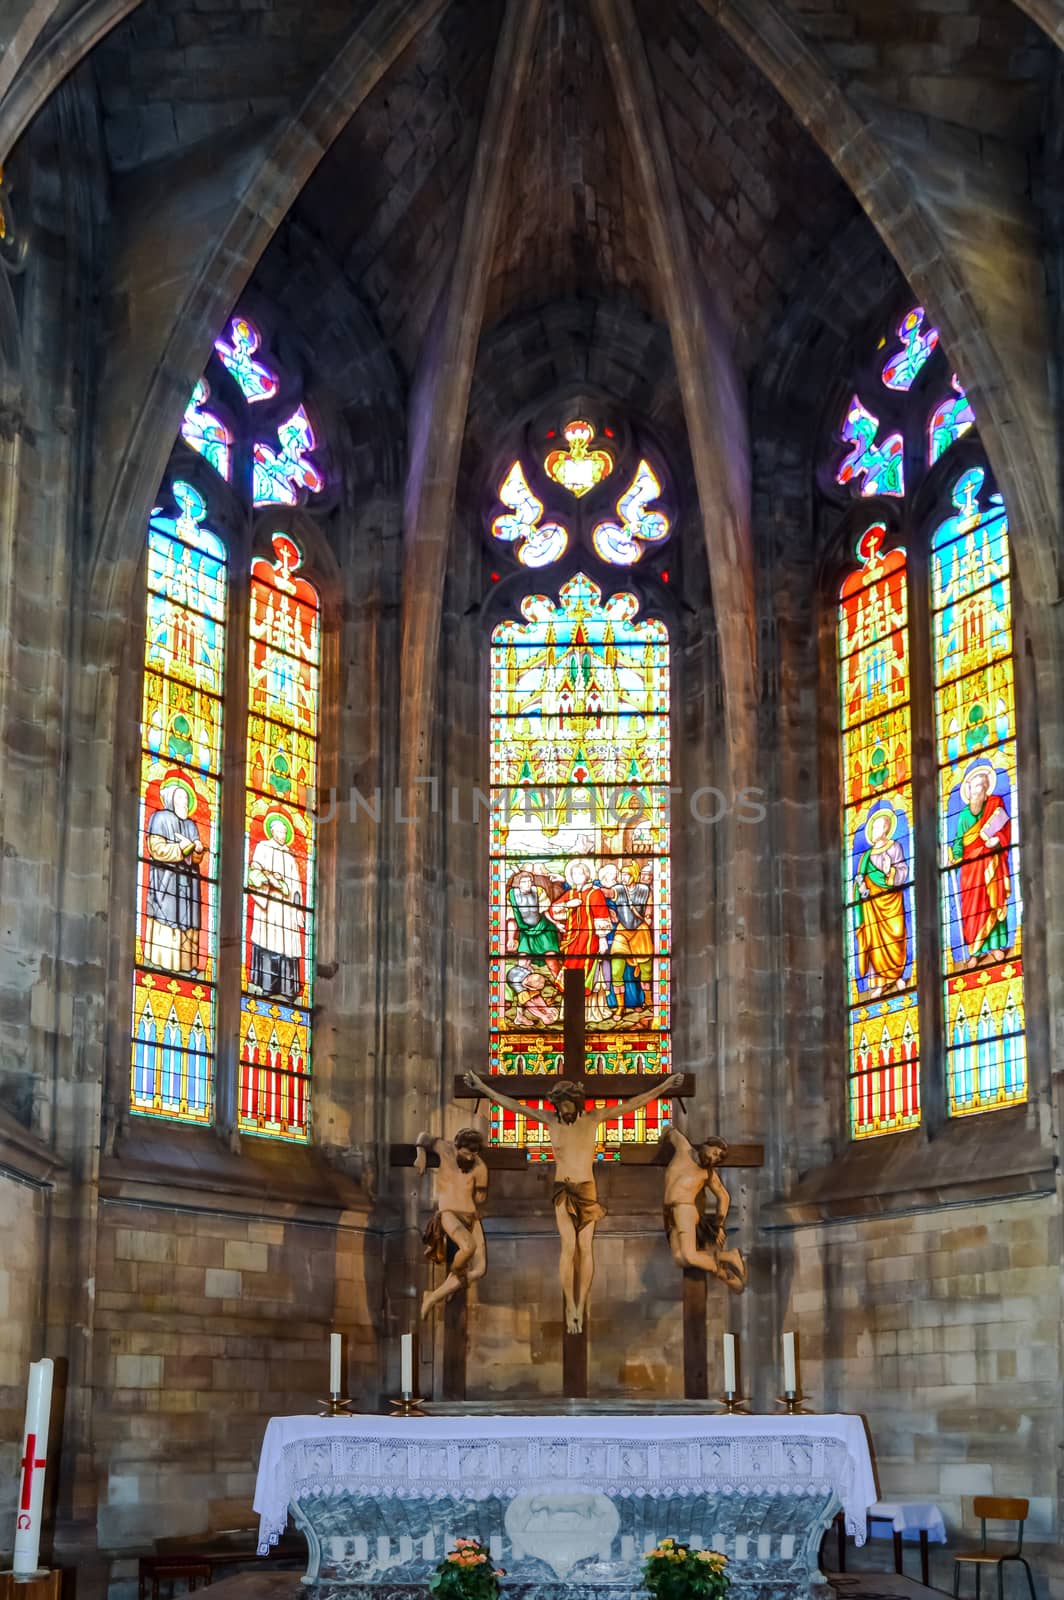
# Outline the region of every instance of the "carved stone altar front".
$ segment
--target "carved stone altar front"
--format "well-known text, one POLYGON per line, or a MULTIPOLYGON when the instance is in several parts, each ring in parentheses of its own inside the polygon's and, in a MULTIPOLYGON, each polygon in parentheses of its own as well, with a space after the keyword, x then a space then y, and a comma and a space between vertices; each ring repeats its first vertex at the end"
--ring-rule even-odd
POLYGON ((841 1505, 856 1532, 860 1501, 875 1491, 863 1435, 855 1418, 686 1418, 599 1418, 600 1437, 565 1437, 575 1422, 593 1424, 594 1418, 446 1418, 451 1437, 431 1437, 445 1420, 339 1419, 334 1434, 269 1440, 271 1484, 256 1496, 266 1539, 279 1532, 278 1495, 286 1493, 295 1521, 308 1538, 309 1560, 305 1581, 324 1600, 384 1600, 388 1590, 424 1584, 458 1535, 479 1537, 506 1571, 504 1593, 553 1600, 621 1600, 640 1591, 642 1554, 665 1534, 727 1554, 734 1600, 800 1600, 825 1593, 816 1560, 820 1539, 841 1505), (483 1437, 488 1423, 507 1424, 512 1436, 483 1437))

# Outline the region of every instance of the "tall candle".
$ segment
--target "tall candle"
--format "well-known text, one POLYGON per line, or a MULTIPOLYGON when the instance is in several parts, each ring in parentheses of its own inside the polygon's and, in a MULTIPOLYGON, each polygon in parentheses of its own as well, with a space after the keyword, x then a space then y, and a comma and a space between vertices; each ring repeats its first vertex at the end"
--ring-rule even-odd
POLYGON ((736 1393, 738 1388, 736 1366, 736 1340, 734 1335, 726 1332, 723 1336, 724 1371, 724 1391, 727 1395, 736 1393))
POLYGON ((330 1393, 334 1395, 341 1393, 342 1371, 342 1334, 333 1331, 330 1336, 330 1370, 329 1385, 330 1393))
POLYGON ((13 1564, 15 1577, 29 1577, 38 1570, 39 1551, 53 1378, 53 1361, 47 1358, 31 1364, 29 1380, 16 1518, 13 1564))
POLYGON ((796 1336, 794 1332, 785 1332, 783 1336, 784 1394, 798 1393, 796 1346, 796 1336))
POLYGON ((401 1393, 405 1398, 413 1395, 413 1334, 406 1333, 401 1336, 401 1393))

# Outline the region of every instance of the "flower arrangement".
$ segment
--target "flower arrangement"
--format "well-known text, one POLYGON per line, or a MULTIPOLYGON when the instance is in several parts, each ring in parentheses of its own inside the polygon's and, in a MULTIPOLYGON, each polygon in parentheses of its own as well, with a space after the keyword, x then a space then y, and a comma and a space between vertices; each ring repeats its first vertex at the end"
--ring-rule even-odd
POLYGON ((643 1568, 644 1586, 656 1600, 724 1600, 729 1586, 729 1579, 725 1570, 727 1558, 719 1552, 708 1550, 694 1550, 668 1536, 660 1540, 655 1548, 646 1555, 643 1568))
POLYGON ((499 1578, 505 1575, 504 1569, 495 1567, 488 1548, 473 1538, 458 1537, 455 1541, 455 1546, 437 1567, 429 1579, 429 1588, 442 1600, 498 1600, 500 1593, 499 1578))

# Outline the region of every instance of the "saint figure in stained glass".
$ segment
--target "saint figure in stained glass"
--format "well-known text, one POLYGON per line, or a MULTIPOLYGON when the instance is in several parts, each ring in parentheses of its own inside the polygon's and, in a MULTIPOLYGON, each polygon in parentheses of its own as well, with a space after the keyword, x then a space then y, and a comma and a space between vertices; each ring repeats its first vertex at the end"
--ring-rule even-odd
POLYGON ((868 980, 868 995, 877 999, 887 988, 905 989, 908 960, 908 911, 904 889, 908 879, 907 851, 896 834, 907 827, 904 815, 887 803, 874 806, 858 834, 855 849, 859 852, 854 881, 856 894, 854 922, 856 946, 856 963, 859 979, 868 980))
POLYGON ((989 764, 980 762, 967 769, 950 804, 951 813, 961 801, 952 828, 951 855, 958 865, 956 885, 959 913, 955 926, 954 954, 959 963, 970 969, 980 964, 992 964, 1008 956, 1011 942, 1008 921, 1011 892, 1008 853, 1011 842, 1011 822, 1003 795, 994 792, 996 784, 1008 785, 1008 777, 989 764))
POLYGON ((303 890, 298 864, 290 846, 296 832, 289 815, 278 809, 269 811, 262 820, 262 836, 252 848, 248 879, 252 912, 250 935, 249 992, 280 996, 292 1002, 299 997, 303 982, 302 973, 304 933, 303 890))
POLYGON ((196 792, 179 771, 169 773, 158 788, 158 803, 149 816, 146 841, 149 868, 143 944, 145 961, 152 966, 192 977, 200 977, 204 964, 200 951, 202 919, 201 868, 206 850, 194 817, 197 804, 196 792))

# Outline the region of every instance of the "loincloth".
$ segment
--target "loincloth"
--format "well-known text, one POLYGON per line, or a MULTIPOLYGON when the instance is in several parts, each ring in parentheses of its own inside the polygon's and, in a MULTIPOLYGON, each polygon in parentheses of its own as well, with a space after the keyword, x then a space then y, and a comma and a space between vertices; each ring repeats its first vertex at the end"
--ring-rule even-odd
MULTIPOLYGON (((422 1235, 422 1241, 425 1247, 424 1254, 426 1260, 442 1265, 448 1264, 458 1252, 458 1247, 445 1230, 440 1210, 435 1210, 422 1235)), ((463 1225, 472 1230, 478 1220, 477 1212, 467 1213, 453 1213, 463 1225)))
POLYGON ((578 1233, 590 1224, 599 1221, 607 1215, 606 1209, 598 1200, 594 1179, 580 1182, 556 1181, 553 1189, 552 1200, 556 1208, 560 1202, 573 1220, 578 1233))
MULTIPOLYGON (((696 1227, 696 1245, 700 1250, 716 1249, 717 1230, 719 1225, 716 1214, 712 1216, 700 1215, 696 1227)), ((663 1207, 663 1222, 666 1235, 670 1235, 676 1225, 675 1218, 676 1205, 666 1202, 663 1207)), ((690 1202, 680 1202, 684 1204, 690 1204, 690 1202)))

